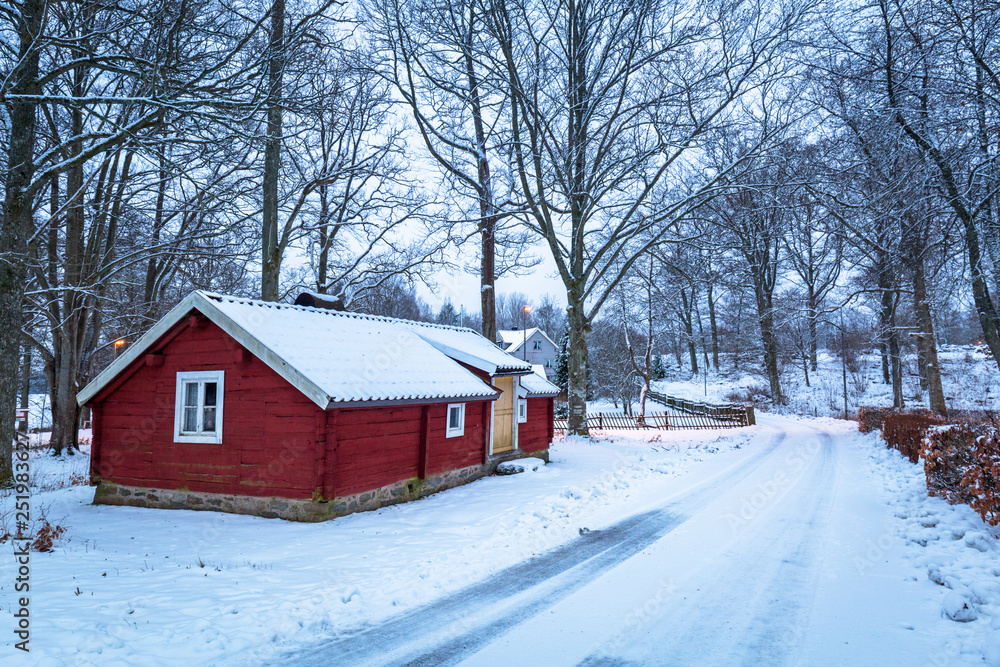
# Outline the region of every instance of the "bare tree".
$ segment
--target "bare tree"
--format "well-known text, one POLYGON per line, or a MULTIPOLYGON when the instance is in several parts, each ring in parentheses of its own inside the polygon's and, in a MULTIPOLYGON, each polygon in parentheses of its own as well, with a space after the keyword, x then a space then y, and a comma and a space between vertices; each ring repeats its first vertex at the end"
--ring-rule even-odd
POLYGON ((992 11, 971 2, 919 3, 902 0, 880 0, 872 13, 879 23, 879 50, 868 59, 874 74, 882 75, 885 101, 901 131, 936 170, 941 194, 962 226, 967 258, 971 272, 972 294, 986 343, 1000 366, 1000 318, 990 293, 981 236, 985 234, 987 247, 993 249, 994 258, 1000 251, 1000 227, 996 202, 998 182, 995 156, 999 141, 993 129, 1000 109, 1000 81, 993 57, 1000 42, 1000 33, 992 11))
POLYGON ((781 386, 778 359, 779 352, 774 299, 777 285, 782 273, 782 240, 785 236, 789 216, 780 189, 789 176, 780 165, 769 164, 747 175, 747 182, 735 185, 735 191, 713 202, 712 208, 718 224, 731 232, 730 241, 736 248, 743 261, 743 270, 749 279, 755 300, 763 354, 763 365, 769 382, 772 403, 777 406, 784 402, 781 386))
POLYGON ((844 258, 844 236, 839 220, 826 209, 823 198, 817 193, 815 187, 822 178, 827 164, 820 145, 789 146, 794 153, 791 158, 796 163, 796 170, 803 185, 788 193, 791 200, 788 235, 784 238, 786 255, 793 270, 803 287, 805 295, 804 305, 807 322, 807 342, 809 363, 813 372, 818 370, 818 325, 825 298, 837 284, 844 258))
MULTIPOLYGON (((164 227, 162 216, 151 225, 172 240, 157 242, 155 233, 144 238, 145 246, 123 254, 117 244, 125 220, 141 221, 122 204, 146 187, 135 185, 140 177, 147 183, 168 172, 169 145, 184 141, 219 144, 226 137, 243 136, 261 98, 251 75, 260 68, 260 54, 254 48, 262 24, 217 2, 53 2, 20 4, 15 11, 0 11, 3 32, 21 34, 23 53, 2 50, 3 70, 17 75, 3 77, 0 98, 14 122, 9 124, 10 142, 5 179, 8 194, 3 217, 4 269, 12 280, 0 280, 0 311, 17 302, 17 313, 3 311, 4 342, 18 338, 5 335, 21 328, 21 305, 28 280, 35 282, 37 301, 52 325, 47 332, 33 332, 32 340, 49 353, 50 383, 58 394, 56 447, 75 444, 76 405, 73 396, 102 331, 100 304, 112 279, 130 265, 146 262, 177 238, 177 229, 164 227), (28 272, 33 257, 49 267, 28 272), (49 192, 47 211, 39 213, 45 191, 49 192), (35 212, 45 221, 41 228, 35 224, 35 212), (180 128, 196 131, 181 137, 180 128)), ((8 442, 13 394, 5 391, 0 402, 0 441, 8 442)), ((162 283, 161 265, 155 265, 150 284, 162 283)), ((9 362, 7 351, 0 349, 0 369, 9 362)))
POLYGON ((703 172, 703 179, 691 189, 668 188, 668 182, 725 119, 725 112, 763 77, 774 76, 780 54, 805 13, 805 5, 795 4, 776 9, 767 3, 729 2, 689 3, 681 7, 655 0, 616 2, 536 0, 493 1, 487 25, 498 44, 510 108, 509 117, 513 155, 529 228, 546 241, 567 291, 569 332, 569 433, 586 433, 587 332, 593 319, 636 259, 671 234, 672 222, 690 213, 718 182, 732 173, 742 159, 703 172))
POLYGON ((635 420, 639 424, 645 424, 646 403, 654 376, 654 362, 655 336, 658 320, 654 306, 654 297, 656 290, 654 282, 654 259, 651 255, 647 257, 646 267, 639 267, 633 273, 634 285, 624 281, 621 285, 630 287, 629 294, 639 296, 642 301, 629 307, 629 301, 624 294, 624 290, 620 293, 622 320, 622 328, 628 352, 628 358, 632 368, 641 383, 639 395, 639 410, 635 420), (641 323, 645 328, 644 334, 640 339, 642 345, 638 359, 633 341, 634 336, 630 335, 630 324, 641 323))
MULTIPOLYGON (((20 4, 19 12, 10 16, 19 43, 13 58, 6 54, 11 67, 3 68, 9 72, 0 91, 9 119, 9 142, 6 157, 5 197, 0 236, 0 377, 11 378, 17 375, 22 321, 22 303, 27 275, 25 259, 28 241, 33 232, 33 198, 31 188, 35 170, 35 154, 36 103, 29 98, 37 95, 40 53, 36 42, 41 36, 46 3, 38 0, 26 0, 20 4)), ((12 444, 14 437, 14 416, 17 393, 15 383, 6 382, 0 393, 0 485, 8 485, 12 479, 12 444)))
POLYGON ((495 65, 489 63, 489 54, 498 48, 485 29, 485 13, 489 4, 476 0, 447 0, 430 4, 411 0, 372 0, 368 5, 369 21, 381 40, 385 56, 377 71, 389 80, 401 96, 433 161, 441 168, 458 210, 467 212, 462 221, 473 221, 479 238, 479 268, 483 336, 496 341, 497 326, 495 281, 505 273, 536 263, 525 251, 525 236, 504 222, 510 210, 510 171, 503 169, 507 149, 502 131, 505 125, 506 89, 496 81, 495 65))
POLYGON ((270 24, 264 65, 267 84, 263 101, 265 116, 264 125, 263 168, 261 184, 261 299, 275 302, 279 297, 281 269, 287 244, 287 232, 293 223, 286 219, 283 224, 278 218, 281 202, 280 183, 282 175, 282 156, 285 140, 286 109, 297 111, 306 109, 316 101, 310 96, 302 95, 304 77, 317 74, 311 67, 329 57, 334 44, 325 36, 336 31, 327 17, 331 7, 342 4, 334 0, 322 0, 315 6, 302 7, 297 14, 287 13, 285 0, 272 0, 267 15, 270 24))

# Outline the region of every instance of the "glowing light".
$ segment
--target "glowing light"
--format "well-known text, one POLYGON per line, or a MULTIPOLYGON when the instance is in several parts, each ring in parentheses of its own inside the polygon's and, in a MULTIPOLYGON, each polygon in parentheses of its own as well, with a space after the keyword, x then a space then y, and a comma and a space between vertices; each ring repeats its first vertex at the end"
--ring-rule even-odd
POLYGON ((531 312, 532 308, 533 307, 529 305, 525 305, 523 308, 523 312, 526 314, 531 312))

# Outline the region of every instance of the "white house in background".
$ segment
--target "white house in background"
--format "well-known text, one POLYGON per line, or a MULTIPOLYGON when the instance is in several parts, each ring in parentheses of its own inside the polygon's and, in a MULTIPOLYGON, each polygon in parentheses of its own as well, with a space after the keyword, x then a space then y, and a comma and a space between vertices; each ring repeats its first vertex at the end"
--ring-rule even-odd
POLYGON ((554 379, 556 372, 556 360, 558 353, 558 347, 540 328, 529 328, 525 330, 498 330, 499 343, 504 350, 517 358, 528 362, 534 365, 540 365, 544 367, 546 376, 550 381, 554 379))

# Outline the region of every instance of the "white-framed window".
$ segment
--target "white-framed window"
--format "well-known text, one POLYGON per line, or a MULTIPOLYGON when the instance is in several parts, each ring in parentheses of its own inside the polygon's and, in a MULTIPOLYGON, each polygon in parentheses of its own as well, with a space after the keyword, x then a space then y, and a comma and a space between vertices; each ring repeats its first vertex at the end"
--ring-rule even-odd
POLYGON ((461 403, 457 404, 449 404, 447 412, 446 437, 454 437, 464 435, 465 404, 461 403))
POLYGON ((542 343, 539 341, 534 341, 533 344, 533 349, 538 350, 542 349, 542 343))
POLYGON ((177 372, 174 441, 188 443, 222 443, 224 380, 224 371, 198 371, 196 372, 177 372))
POLYGON ((518 399, 517 414, 517 419, 518 423, 525 423, 527 420, 527 399, 518 399))

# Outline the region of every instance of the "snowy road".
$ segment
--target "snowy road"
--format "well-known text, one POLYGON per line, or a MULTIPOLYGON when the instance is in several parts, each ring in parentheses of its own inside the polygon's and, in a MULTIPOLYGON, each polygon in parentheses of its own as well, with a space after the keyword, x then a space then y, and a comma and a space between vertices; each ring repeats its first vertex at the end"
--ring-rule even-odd
POLYGON ((315 665, 368 665, 519 664, 538 665, 934 664, 934 641, 898 621, 900 607, 921 607, 918 590, 885 569, 877 549, 887 508, 872 488, 861 453, 813 424, 777 421, 737 459, 710 477, 688 483, 656 506, 592 532, 582 528, 580 537, 563 546, 377 626, 321 641, 281 657, 280 664, 315 665))

